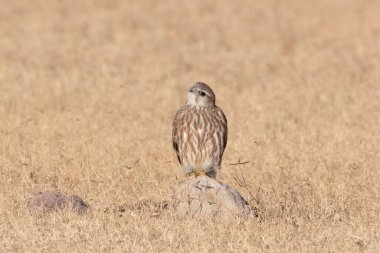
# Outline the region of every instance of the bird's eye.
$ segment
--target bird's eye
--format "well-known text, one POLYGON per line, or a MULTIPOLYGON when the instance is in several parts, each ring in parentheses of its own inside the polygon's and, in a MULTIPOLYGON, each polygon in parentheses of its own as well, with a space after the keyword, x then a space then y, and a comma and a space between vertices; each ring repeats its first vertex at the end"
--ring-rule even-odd
POLYGON ((202 91, 198 93, 201 95, 199 96, 205 96, 206 94, 206 93, 202 91))

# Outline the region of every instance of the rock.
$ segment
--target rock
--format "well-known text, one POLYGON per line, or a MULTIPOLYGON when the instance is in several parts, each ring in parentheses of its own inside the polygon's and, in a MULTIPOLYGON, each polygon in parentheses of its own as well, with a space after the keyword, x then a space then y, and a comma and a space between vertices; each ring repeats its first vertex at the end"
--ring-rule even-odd
POLYGON ((62 209, 65 207, 66 203, 66 197, 60 193, 58 192, 44 192, 36 195, 31 198, 28 202, 27 208, 32 209, 42 209, 45 211, 57 210, 62 209))
POLYGON ((79 196, 75 195, 69 195, 67 198, 67 202, 70 203, 71 207, 73 211, 74 212, 80 214, 84 214, 87 210, 88 206, 79 196))
POLYGON ((43 192, 36 195, 29 199, 27 206, 28 209, 32 211, 39 211, 46 212, 62 210, 67 207, 71 207, 72 211, 78 214, 84 214, 88 207, 85 203, 79 196, 75 195, 71 195, 67 197, 62 194, 58 192, 43 192))
POLYGON ((180 183, 175 190, 173 195, 174 205, 179 216, 189 216, 193 218, 221 218, 244 217, 248 216, 253 211, 249 205, 236 190, 225 184, 217 181, 216 180, 206 176, 199 176, 197 177, 190 177, 180 183))

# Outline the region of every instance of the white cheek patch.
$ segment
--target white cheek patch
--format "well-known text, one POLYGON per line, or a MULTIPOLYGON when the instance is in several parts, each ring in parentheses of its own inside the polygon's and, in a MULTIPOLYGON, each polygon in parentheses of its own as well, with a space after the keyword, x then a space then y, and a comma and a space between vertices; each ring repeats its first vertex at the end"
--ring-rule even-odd
POLYGON ((196 95, 194 93, 190 92, 189 91, 187 98, 187 104, 190 105, 196 105, 196 95))

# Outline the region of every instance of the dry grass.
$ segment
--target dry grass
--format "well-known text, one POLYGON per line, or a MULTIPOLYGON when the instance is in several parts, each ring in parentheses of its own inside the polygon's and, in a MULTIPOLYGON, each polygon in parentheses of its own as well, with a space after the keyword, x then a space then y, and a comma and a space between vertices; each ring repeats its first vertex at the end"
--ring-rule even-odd
POLYGON ((373 1, 177 1, 42 1, 1 1, 0 17, 0 248, 5 251, 35 252, 136 251, 264 252, 380 252, 380 46, 379 1, 373 1), (171 124, 175 112, 184 101, 186 88, 197 80, 211 84, 217 95, 217 102, 224 110, 229 120, 229 141, 223 163, 221 179, 237 188, 258 211, 258 216, 241 222, 221 223, 178 219, 164 201, 169 201, 172 189, 183 176, 171 146, 171 124), (66 213, 32 217, 25 209, 26 200, 35 193, 43 190, 58 190, 64 193, 75 193, 86 199, 91 206, 91 212, 82 218, 66 213), (249 164, 234 166, 239 159, 249 164), (246 186, 242 187, 237 183, 245 180, 246 186))

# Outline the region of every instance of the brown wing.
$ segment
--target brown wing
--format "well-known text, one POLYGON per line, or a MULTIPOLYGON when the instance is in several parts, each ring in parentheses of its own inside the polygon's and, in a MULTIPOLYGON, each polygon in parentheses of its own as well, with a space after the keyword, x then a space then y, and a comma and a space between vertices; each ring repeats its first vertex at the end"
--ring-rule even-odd
POLYGON ((182 127, 183 121, 183 113, 185 108, 183 107, 179 110, 178 110, 176 114, 173 122, 172 131, 172 140, 173 148, 175 151, 179 162, 182 166, 182 162, 180 156, 179 149, 180 131, 182 127))
POLYGON ((218 130, 219 130, 219 134, 221 135, 223 142, 220 154, 220 161, 222 160, 222 156, 227 145, 228 131, 227 120, 222 110, 218 107, 217 108, 217 115, 220 127, 218 130))
POLYGON ((223 117, 224 126, 225 126, 223 130, 224 130, 223 133, 223 138, 224 142, 223 151, 223 153, 227 145, 228 133, 228 124, 227 119, 224 114, 222 110, 220 110, 223 117))

